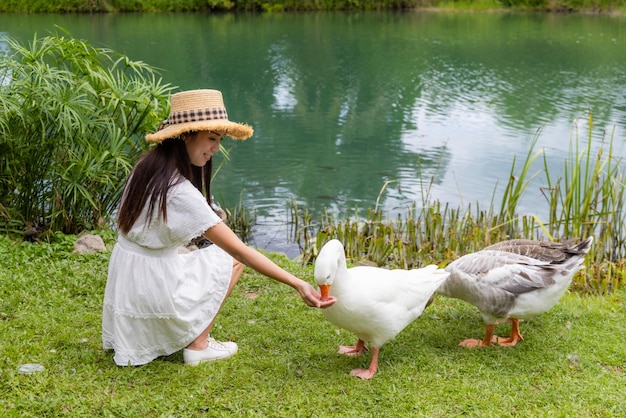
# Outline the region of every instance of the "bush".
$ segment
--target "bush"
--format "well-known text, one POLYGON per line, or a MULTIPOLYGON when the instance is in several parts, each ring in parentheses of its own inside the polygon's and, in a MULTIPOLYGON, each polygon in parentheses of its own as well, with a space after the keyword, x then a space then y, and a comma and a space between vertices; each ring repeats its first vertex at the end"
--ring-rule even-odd
POLYGON ((66 36, 49 36, 34 40, 26 46, 5 37, 10 50, 0 62, 0 154, 4 156, 0 171, 0 225, 8 232, 18 224, 33 223, 36 227, 72 233, 107 223, 120 199, 124 181, 136 159, 146 146, 142 133, 155 128, 164 116, 171 87, 161 82, 153 68, 107 49, 91 47, 87 42, 66 36))

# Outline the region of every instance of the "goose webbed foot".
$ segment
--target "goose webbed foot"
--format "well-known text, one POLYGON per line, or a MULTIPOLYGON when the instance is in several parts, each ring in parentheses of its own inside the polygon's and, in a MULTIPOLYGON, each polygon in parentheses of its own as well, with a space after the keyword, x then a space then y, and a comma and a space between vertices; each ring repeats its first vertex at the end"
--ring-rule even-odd
POLYGON ((501 346, 509 346, 507 347, 515 346, 518 342, 523 340, 523 336, 521 334, 519 326, 519 319, 512 318, 508 320, 511 322, 511 332, 509 338, 499 338, 496 343, 501 346))
POLYGON ((378 364, 378 360, 379 348, 373 346, 372 351, 372 358, 368 369, 353 369, 350 373, 351 377, 352 376, 358 377, 364 380, 368 380, 372 378, 377 371, 378 364))
POLYGON ((493 335, 493 333, 495 328, 495 324, 490 324, 485 326, 485 335, 483 340, 473 339, 467 339, 460 342, 459 346, 467 348, 485 347, 489 346, 493 343, 497 343, 500 337, 493 335))
POLYGON ((338 352, 340 354, 342 354, 350 356, 356 356, 361 355, 364 351, 368 351, 368 349, 365 345, 365 342, 362 340, 360 338, 355 346, 340 346, 338 352))

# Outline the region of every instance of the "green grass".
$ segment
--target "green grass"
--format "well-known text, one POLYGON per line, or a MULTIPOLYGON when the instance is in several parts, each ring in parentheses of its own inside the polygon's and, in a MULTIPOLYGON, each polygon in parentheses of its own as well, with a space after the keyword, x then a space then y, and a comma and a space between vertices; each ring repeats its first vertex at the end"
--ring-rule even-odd
MULTIPOLYGON (((216 338, 236 341, 241 349, 233 359, 194 367, 183 366, 181 352, 140 367, 121 368, 114 365, 111 353, 101 350, 101 307, 109 254, 81 255, 70 253, 74 237, 57 235, 52 244, 17 244, 0 235, 0 408, 5 416, 102 416, 131 417, 261 416, 293 417, 412 416, 444 417, 464 415, 486 417, 521 416, 625 416, 626 323, 626 292, 619 290, 605 297, 568 293, 552 311, 521 325, 525 340, 515 348, 462 349, 456 344, 465 337, 481 338, 484 328, 475 308, 458 300, 438 298, 423 315, 381 350, 380 371, 368 382, 347 375, 352 368, 368 366, 370 357, 350 358, 336 354, 338 345, 355 343, 354 336, 329 324, 318 311, 306 307, 291 289, 247 270, 232 297, 227 302, 213 333, 216 338), (20 364, 40 363, 45 371, 29 375, 17 373, 20 364)), ((312 268, 270 253, 275 262, 312 282, 312 268)), ((502 335, 509 331, 505 325, 496 329, 502 335)), ((111 247, 111 234, 104 234, 111 247)))

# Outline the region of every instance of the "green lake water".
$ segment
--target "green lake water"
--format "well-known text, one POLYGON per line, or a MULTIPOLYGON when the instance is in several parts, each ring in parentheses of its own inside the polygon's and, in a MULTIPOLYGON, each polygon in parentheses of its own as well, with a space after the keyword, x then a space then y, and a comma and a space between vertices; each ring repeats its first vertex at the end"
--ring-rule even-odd
MULTIPOLYGON (((241 200, 247 208, 256 208, 258 222, 252 244, 265 249, 297 254, 297 248, 288 240, 288 202, 294 200, 316 215, 325 210, 346 218, 378 204, 391 218, 403 213, 415 203, 436 199, 458 206, 478 203, 485 208, 492 200, 498 205, 514 159, 523 160, 535 135, 540 132, 536 149, 544 148, 551 173, 559 174, 572 139, 579 135, 581 145, 588 143, 588 114, 594 115, 593 148, 613 137, 616 157, 626 156, 626 18, 588 15, 387 12, 381 13, 218 14, 0 15, 0 33, 26 41, 55 32, 55 24, 77 37, 159 67, 164 81, 182 89, 215 88, 223 91, 230 118, 253 125, 256 135, 244 142, 224 141, 232 156, 219 173, 212 190, 223 206, 233 207, 241 200)), ((520 211, 545 219, 546 208, 538 180, 531 185, 520 206, 520 211)))

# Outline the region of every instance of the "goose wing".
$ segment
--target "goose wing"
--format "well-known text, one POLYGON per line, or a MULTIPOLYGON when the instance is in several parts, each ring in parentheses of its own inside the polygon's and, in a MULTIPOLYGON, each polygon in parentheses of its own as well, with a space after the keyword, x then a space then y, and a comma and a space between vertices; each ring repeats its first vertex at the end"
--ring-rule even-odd
POLYGON ((451 272, 451 276, 447 281, 458 281, 465 282, 471 287, 499 289, 515 294, 525 293, 554 284, 554 270, 549 262, 510 252, 487 249, 464 256, 456 260, 446 267, 446 271, 451 272))
POLYGON ((380 268, 360 266, 347 269, 348 274, 335 282, 331 289, 331 294, 337 298, 337 302, 332 306, 323 310, 324 315, 334 324, 352 332, 365 341, 371 341, 375 346, 380 346, 394 337, 422 313, 426 305, 438 286, 445 280, 448 274, 435 266, 414 270, 389 270, 380 268))

